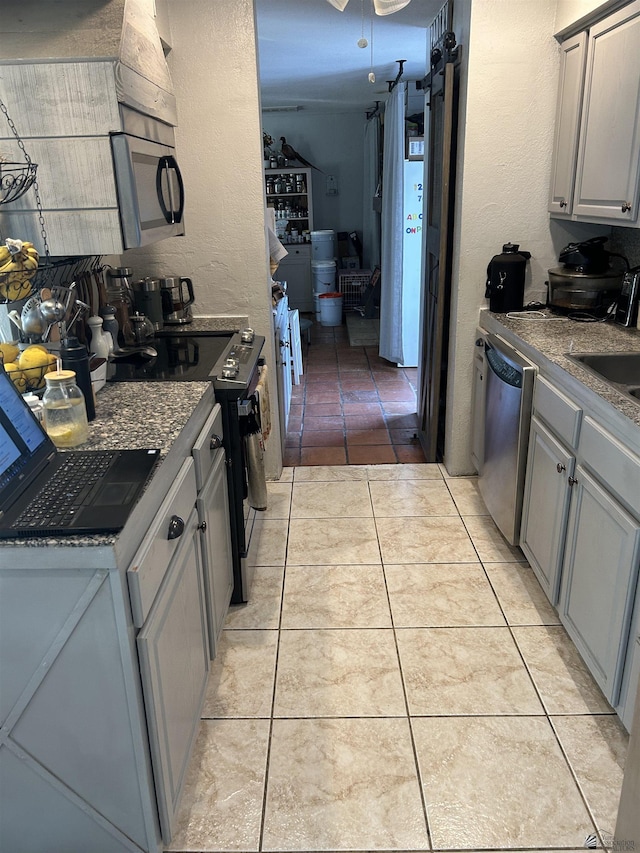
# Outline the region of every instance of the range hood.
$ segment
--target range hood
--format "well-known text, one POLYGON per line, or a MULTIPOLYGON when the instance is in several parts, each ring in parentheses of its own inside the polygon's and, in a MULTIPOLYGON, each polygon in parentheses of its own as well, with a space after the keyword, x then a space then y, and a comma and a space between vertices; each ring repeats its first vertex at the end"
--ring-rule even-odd
MULTIPOLYGON (((115 97, 118 102, 173 125, 177 123, 175 100, 172 83, 161 39, 156 26, 156 0, 34 0, 26 5, 20 0, 2 0, 2 26, 0 30, 0 74, 5 66, 34 63, 93 63, 102 61, 112 66, 115 97)), ((12 101, 7 92, 7 105, 12 101)))
MULTIPOLYGON (((120 255, 128 245, 122 230, 122 209, 114 169, 112 138, 123 133, 169 146, 165 154, 175 154, 176 101, 162 43, 156 24, 156 0, 2 0, 2 26, 0 30, 0 95, 33 162, 38 164, 37 176, 51 256, 120 255)), ((44 248, 36 198, 33 187, 16 201, 0 206, 0 234, 31 240, 42 254, 44 248)), ((14 163, 24 159, 7 123, 0 115, 0 156, 14 163)))

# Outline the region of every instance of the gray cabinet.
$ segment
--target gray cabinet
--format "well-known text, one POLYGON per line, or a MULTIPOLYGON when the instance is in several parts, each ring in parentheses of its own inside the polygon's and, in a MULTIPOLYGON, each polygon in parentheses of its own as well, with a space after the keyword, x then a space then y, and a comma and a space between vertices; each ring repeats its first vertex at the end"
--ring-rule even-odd
POLYGON ((583 466, 577 466, 573 483, 559 609, 560 618, 609 702, 613 705, 617 703, 636 586, 640 548, 640 526, 583 466))
MULTIPOLYGON (((193 745, 197 732, 209 669, 209 646, 199 526, 193 489, 191 508, 186 519, 182 517, 179 503, 165 502, 161 514, 165 522, 158 531, 152 530, 143 544, 144 556, 138 565, 153 557, 153 545, 157 537, 177 543, 152 606, 137 639, 140 667, 161 830, 164 843, 170 843, 173 823, 178 806, 193 745)), ((187 459, 175 481, 178 489, 193 476, 193 459, 187 459)))
POLYGON ((485 377, 486 364, 484 350, 485 338, 480 329, 476 331, 476 337, 473 364, 472 418, 472 435, 471 458, 477 472, 480 473, 484 459, 485 389, 486 384, 485 377))
POLYGON ((588 32, 583 88, 578 78, 584 51, 578 39, 564 45, 549 212, 576 220, 638 226, 640 190, 640 63, 636 60, 640 53, 640 0, 635 0, 592 26, 588 32), (579 116, 579 129, 576 152, 575 125, 579 116), (575 162, 575 182, 572 193, 573 164, 575 162))
POLYGON ((550 212, 557 216, 568 216, 572 211, 579 132, 586 60, 587 33, 583 32, 562 43, 559 86, 556 119, 552 173, 549 207, 550 212))
POLYGON ((558 601, 559 585, 570 496, 569 478, 574 474, 575 458, 534 415, 531 426, 523 509, 520 545, 547 596, 552 604, 556 605, 558 601))
POLYGON ((289 254, 280 262, 277 274, 279 280, 287 282, 287 294, 290 308, 309 313, 314 312, 311 266, 311 243, 297 245, 291 244, 285 246, 289 254))

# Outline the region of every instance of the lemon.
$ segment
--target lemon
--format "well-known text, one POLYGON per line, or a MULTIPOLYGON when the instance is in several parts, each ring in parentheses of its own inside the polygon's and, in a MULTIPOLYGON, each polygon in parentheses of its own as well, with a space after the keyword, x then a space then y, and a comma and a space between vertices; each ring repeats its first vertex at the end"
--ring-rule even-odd
POLYGON ((35 344, 29 346, 21 352, 17 362, 22 370, 33 368, 38 368, 43 367, 49 364, 50 354, 46 349, 40 345, 35 344))
POLYGON ((15 362, 17 357, 19 356, 19 348, 15 345, 11 343, 0 343, 0 360, 6 363, 15 362))
POLYGON ((16 362, 11 362, 4 364, 4 368, 7 373, 20 392, 23 393, 26 391, 27 381, 22 371, 16 362))

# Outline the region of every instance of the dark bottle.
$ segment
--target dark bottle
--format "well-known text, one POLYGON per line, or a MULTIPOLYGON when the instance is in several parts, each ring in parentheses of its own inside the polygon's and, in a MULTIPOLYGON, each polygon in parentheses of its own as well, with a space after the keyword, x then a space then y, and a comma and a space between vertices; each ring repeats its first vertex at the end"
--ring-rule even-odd
POLYGON ((63 369, 75 371, 76 377, 76 383, 84 395, 88 421, 95 419, 95 403, 89 365, 89 353, 86 345, 80 343, 76 337, 67 337, 62 342, 60 351, 63 369))
POLYGON ((524 295, 526 264, 531 255, 530 251, 519 251, 519 245, 508 243, 503 246, 502 254, 494 256, 488 265, 485 297, 490 300, 490 311, 497 313, 503 313, 522 310, 524 303, 524 295))

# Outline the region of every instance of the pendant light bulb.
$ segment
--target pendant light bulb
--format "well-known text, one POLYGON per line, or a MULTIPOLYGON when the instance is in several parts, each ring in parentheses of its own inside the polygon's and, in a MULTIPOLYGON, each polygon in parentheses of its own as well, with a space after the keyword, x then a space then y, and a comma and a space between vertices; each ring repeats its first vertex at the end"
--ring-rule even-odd
POLYGON ((363 37, 358 40, 357 45, 358 47, 363 49, 367 47, 369 43, 367 39, 363 37))
POLYGON ((374 82, 375 84, 375 73, 372 71, 370 71, 368 75, 368 81, 373 84, 374 82))

